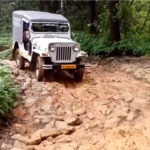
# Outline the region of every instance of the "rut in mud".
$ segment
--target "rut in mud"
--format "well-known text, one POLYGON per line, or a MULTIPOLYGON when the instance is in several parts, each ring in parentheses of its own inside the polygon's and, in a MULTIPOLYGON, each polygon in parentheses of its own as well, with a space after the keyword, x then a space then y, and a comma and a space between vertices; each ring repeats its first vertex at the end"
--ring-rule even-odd
POLYGON ((42 82, 37 82, 34 73, 30 72, 27 67, 25 70, 18 70, 14 61, 5 60, 4 63, 8 65, 11 68, 14 81, 17 85, 19 90, 17 105, 13 112, 18 121, 12 124, 11 128, 6 137, 2 139, 1 149, 4 150, 82 150, 149 150, 150 144, 150 92, 150 58, 110 58, 100 62, 100 65, 95 64, 91 64, 91 67, 86 70, 83 82, 79 83, 74 82, 74 80, 67 77, 62 73, 55 77, 47 78, 42 82))

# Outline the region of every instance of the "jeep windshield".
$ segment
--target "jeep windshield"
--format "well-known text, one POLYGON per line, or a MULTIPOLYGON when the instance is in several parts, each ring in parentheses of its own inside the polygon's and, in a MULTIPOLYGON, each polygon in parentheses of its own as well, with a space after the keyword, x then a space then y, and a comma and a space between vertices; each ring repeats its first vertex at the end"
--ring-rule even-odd
POLYGON ((68 24, 64 24, 50 23, 32 23, 32 24, 31 28, 33 32, 39 32, 48 33, 46 32, 55 33, 65 33, 69 31, 69 29, 68 24))

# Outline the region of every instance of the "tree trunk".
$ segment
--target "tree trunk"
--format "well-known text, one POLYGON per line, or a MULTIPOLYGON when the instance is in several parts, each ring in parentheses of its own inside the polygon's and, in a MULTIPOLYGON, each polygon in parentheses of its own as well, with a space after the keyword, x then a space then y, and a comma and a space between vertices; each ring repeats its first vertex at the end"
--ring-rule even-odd
POLYGON ((39 7, 40 11, 44 11, 44 1, 43 0, 39 0, 39 7))
POLYGON ((90 23, 89 33, 92 34, 96 35, 98 32, 97 31, 96 24, 95 26, 97 18, 96 5, 96 1, 94 0, 90 1, 89 2, 89 9, 90 23))
POLYGON ((110 1, 109 4, 110 18, 110 23, 109 36, 109 40, 112 42, 116 41, 120 41, 120 19, 118 18, 117 17, 118 10, 117 5, 119 4, 119 0, 115 0, 117 1, 110 1))
POLYGON ((150 13, 150 7, 147 14, 147 15, 143 24, 141 31, 142 32, 144 28, 145 27, 149 17, 150 13))

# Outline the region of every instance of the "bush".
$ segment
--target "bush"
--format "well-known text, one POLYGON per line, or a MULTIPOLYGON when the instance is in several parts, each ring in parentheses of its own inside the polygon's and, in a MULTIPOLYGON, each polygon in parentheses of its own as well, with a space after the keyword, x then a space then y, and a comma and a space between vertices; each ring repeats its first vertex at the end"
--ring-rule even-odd
POLYGON ((10 75, 10 71, 9 68, 8 68, 1 63, 0 64, 0 120, 7 117, 12 108, 14 104, 14 100, 16 97, 16 89, 13 83, 10 75))
POLYGON ((121 41, 117 42, 111 43, 108 41, 107 36, 99 37, 101 36, 94 36, 84 32, 78 32, 74 34, 74 40, 80 43, 81 45, 81 49, 84 51, 88 52, 89 56, 90 55, 98 56, 96 55, 105 56, 118 56, 122 55, 137 56, 150 55, 150 43, 148 38, 144 38, 144 37, 140 35, 136 35, 132 36, 129 35, 125 37, 122 36, 121 41))
POLYGON ((0 51, 2 51, 10 48, 11 44, 11 39, 7 37, 0 37, 0 51))
POLYGON ((0 59, 11 59, 11 50, 9 49, 1 51, 0 52, 0 59))

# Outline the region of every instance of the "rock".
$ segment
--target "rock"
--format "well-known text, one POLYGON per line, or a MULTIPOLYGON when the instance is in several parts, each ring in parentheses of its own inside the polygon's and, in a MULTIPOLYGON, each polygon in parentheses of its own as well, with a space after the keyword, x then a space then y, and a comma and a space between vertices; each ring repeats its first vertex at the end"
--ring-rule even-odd
POLYGON ((122 119, 118 117, 115 117, 111 118, 109 120, 105 121, 104 127, 106 128, 110 128, 110 129, 118 126, 121 120, 122 119))
POLYGON ((13 145, 13 147, 23 149, 25 149, 26 144, 25 146, 25 144, 20 142, 17 140, 16 139, 13 145))
POLYGON ((30 83, 26 82, 25 82, 23 86, 22 85, 21 90, 26 90, 30 87, 30 83))
POLYGON ((67 125, 65 122, 61 121, 56 121, 55 125, 58 130, 62 132, 60 133, 67 134, 71 133, 75 131, 74 127, 67 125))
POLYGON ((28 77, 25 79, 25 83, 26 82, 30 84, 32 80, 30 80, 32 79, 28 77))
POLYGON ((14 69, 13 72, 14 75, 17 76, 19 75, 19 69, 17 68, 18 69, 14 69))
POLYGON ((102 104, 101 108, 100 112, 101 111, 103 115, 108 115, 112 112, 111 108, 107 107, 109 106, 103 105, 102 104))
POLYGON ((51 136, 52 137, 54 137, 59 135, 62 133, 58 130, 53 128, 49 129, 40 129, 33 133, 31 137, 29 139, 27 143, 27 144, 32 145, 39 144, 40 143, 42 139, 45 139, 51 136))
POLYGON ((73 115, 72 116, 68 116, 64 119, 65 121, 68 125, 72 125, 72 126, 81 124, 83 122, 79 119, 81 118, 76 117, 78 116, 73 115))
POLYGON ((16 134, 20 133, 18 134, 23 134, 27 132, 27 129, 24 125, 20 124, 16 124, 18 123, 14 124, 13 123, 12 127, 15 131, 16 132, 18 133, 16 134))
POLYGON ((2 143, 1 146, 1 150, 7 150, 13 147, 12 146, 12 145, 4 143, 2 143))
POLYGON ((31 107, 36 101, 36 99, 34 98, 28 98, 25 102, 25 107, 31 107))
POLYGON ((34 116, 35 119, 39 119, 41 123, 49 123, 50 121, 50 119, 48 115, 38 115, 34 116))
POLYGON ((81 108, 82 109, 77 109, 73 111, 74 114, 79 116, 85 114, 86 112, 86 110, 81 108))
POLYGON ((48 113, 50 110, 51 106, 46 104, 44 104, 41 108, 42 110, 48 113))
POLYGON ((21 142, 26 143, 28 139, 28 138, 19 134, 16 134, 11 137, 11 138, 15 140, 17 140, 21 142))
POLYGON ((36 84, 38 82, 37 79, 32 79, 31 83, 32 81, 32 84, 36 84))
POLYGON ((11 148, 13 149, 9 149, 12 150, 23 150, 20 148, 11 148))
POLYGON ((41 95, 48 95, 50 93, 46 90, 42 91, 41 95))
POLYGON ((126 120, 131 121, 133 121, 135 116, 134 113, 135 112, 130 112, 126 119, 126 120))
POLYGON ((131 102, 134 98, 134 96, 132 94, 128 93, 123 93, 122 96, 126 102, 131 102))
POLYGON ((95 117, 92 113, 88 113, 87 115, 90 120, 96 119, 95 118, 95 117))

